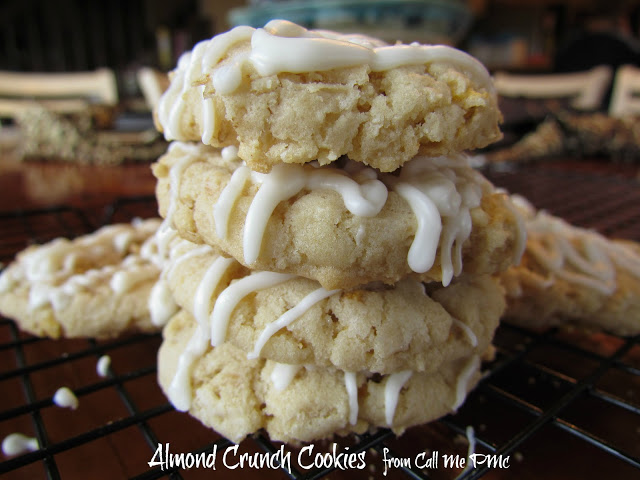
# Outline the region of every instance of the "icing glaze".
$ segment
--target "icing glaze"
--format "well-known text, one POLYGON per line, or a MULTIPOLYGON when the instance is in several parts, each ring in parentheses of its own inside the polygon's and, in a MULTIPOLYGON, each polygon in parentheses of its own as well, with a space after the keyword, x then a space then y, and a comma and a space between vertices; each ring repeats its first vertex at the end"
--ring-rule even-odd
POLYGON ((330 189, 342 195, 345 206, 352 214, 360 216, 374 216, 378 214, 386 202, 388 191, 383 183, 370 174, 361 174, 362 184, 335 168, 316 168, 307 166, 282 164, 274 166, 271 172, 267 174, 253 172, 245 166, 241 166, 233 173, 229 182, 222 192, 214 207, 214 219, 218 236, 226 239, 228 222, 231 210, 235 204, 247 181, 251 179, 260 186, 250 206, 245 220, 243 236, 243 246, 245 262, 250 265, 255 262, 259 253, 266 226, 273 212, 279 203, 296 195, 304 188, 309 190, 320 189, 330 189))
POLYGON ((194 361, 203 355, 208 347, 208 334, 207 330, 198 325, 183 351, 179 357, 176 372, 169 386, 167 394, 171 402, 178 411, 186 411, 190 408, 192 399, 191 378, 191 372, 194 361))
POLYGON ((274 362, 274 366, 270 375, 270 379, 275 389, 279 392, 284 391, 288 387, 295 376, 302 366, 296 365, 285 364, 274 362))
POLYGON ((52 398, 53 402, 60 407, 67 408, 74 410, 78 408, 79 403, 78 399, 72 391, 67 387, 60 387, 55 393, 52 398))
POLYGON ((35 451, 40 448, 37 438, 27 436, 20 433, 13 433, 5 437, 2 443, 2 451, 7 456, 13 456, 35 451))
POLYGON ((471 328, 467 325, 461 321, 455 318, 452 318, 453 324, 457 326, 462 329, 473 347, 477 347, 478 343, 477 337, 471 328))
POLYGON ((172 295, 167 281, 161 276, 151 289, 148 305, 152 324, 159 327, 165 325, 178 310, 179 308, 172 295))
MULTIPOLYGON (((416 218, 416 232, 407 257, 408 266, 415 272, 423 273, 432 268, 439 249, 442 268, 442 282, 446 287, 453 278, 462 272, 462 246, 471 234, 472 224, 470 210, 479 206, 484 191, 493 191, 492 185, 478 173, 469 168, 466 157, 460 155, 447 157, 417 157, 405 164, 399 176, 377 173, 373 168, 355 167, 351 161, 342 171, 335 168, 285 164, 277 165, 267 174, 252 172, 245 166, 238 167, 221 193, 213 209, 213 214, 217 235, 224 240, 227 236, 229 219, 232 209, 249 181, 260 186, 251 203, 244 223, 243 240, 244 262, 249 265, 257 261, 267 225, 277 205, 304 190, 329 189, 340 194, 347 209, 355 216, 368 217, 377 215, 386 204, 389 187, 403 198, 409 205, 416 218)), ((357 246, 361 244, 366 231, 361 224, 354 239, 357 246)), ((519 259, 524 238, 524 229, 520 228, 516 255, 519 259)))
POLYGON ((186 106, 184 95, 188 89, 196 85, 202 98, 201 112, 202 140, 203 144, 210 144, 217 127, 211 97, 205 97, 205 79, 210 76, 214 91, 223 95, 233 93, 240 85, 249 64, 261 77, 285 72, 300 73, 366 65, 373 72, 386 71, 397 67, 440 63, 454 66, 470 74, 486 90, 493 93, 494 89, 489 73, 479 61, 466 53, 448 46, 436 45, 402 44, 388 45, 377 39, 360 35, 348 35, 322 30, 309 30, 285 20, 273 20, 262 28, 238 27, 197 44, 193 50, 182 55, 174 72, 171 84, 158 103, 157 115, 167 140, 179 139, 184 136, 180 124, 180 117, 186 106), (236 46, 250 40, 250 51, 227 58, 228 53, 236 46))
MULTIPOLYGON (((562 278, 568 282, 584 286, 606 295, 612 295, 617 290, 617 269, 623 270, 636 278, 640 278, 640 255, 629 246, 622 243, 609 240, 595 231, 573 226, 561 219, 539 210, 535 215, 530 213, 526 225, 528 235, 526 251, 542 268, 544 273, 530 271, 524 275, 518 274, 520 282, 542 289, 550 288, 554 283, 556 278, 562 278)), ((520 285, 507 285, 509 293, 515 296, 522 293, 520 285)), ((519 200, 520 205, 525 200, 519 200)))
POLYGON ((399 371, 388 376, 385 385, 384 395, 385 401, 385 419, 387 426, 391 427, 393 423, 393 418, 394 418, 400 392, 403 387, 410 378, 413 372, 409 370, 399 371))
POLYGON ((417 273, 424 273, 432 267, 439 247, 442 273, 442 285, 447 286, 453 277, 460 274, 462 270, 462 246, 470 235, 472 226, 470 210, 480 205, 483 189, 492 190, 492 186, 478 173, 468 167, 467 157, 459 155, 447 157, 418 157, 406 163, 398 177, 387 176, 394 189, 409 205, 416 217, 417 229, 407 259, 410 268, 417 273))
POLYGON ((256 291, 272 287, 289 280, 295 277, 295 275, 270 272, 256 272, 233 283, 220 294, 215 302, 213 310, 210 316, 211 336, 211 345, 215 347, 221 344, 226 339, 226 333, 231 314, 239 302, 246 296, 256 291))
POLYGON ((349 423, 354 426, 357 422, 359 405, 358 402, 358 394, 356 376, 355 372, 350 372, 344 371, 344 378, 345 386, 348 398, 349 412, 349 423))
POLYGON ((196 290, 194 297, 194 305, 193 310, 195 319, 200 326, 206 329, 209 321, 211 299, 215 290, 218 286, 224 274, 233 263, 232 259, 222 257, 218 257, 209 267, 202 278, 196 290))
MULTIPOLYGON (((232 260, 219 256, 206 271, 197 288, 194 297, 194 315, 196 319, 197 326, 184 351, 180 354, 176 371, 168 390, 168 396, 176 408, 181 411, 187 411, 190 407, 192 398, 191 379, 191 373, 194 361, 204 354, 209 345, 210 333, 208 326, 209 305, 212 294, 226 271, 231 264, 232 260)), ((184 257, 193 258, 192 254, 197 248, 180 256, 176 261, 184 261, 184 257)))
POLYGON ((102 283, 107 283, 117 296, 132 289, 141 282, 152 279, 158 275, 158 271, 153 265, 149 265, 137 252, 137 246, 147 241, 158 228, 159 219, 144 220, 135 219, 129 224, 119 224, 106 226, 73 241, 62 238, 55 239, 47 244, 29 249, 19 255, 16 267, 2 273, 0 284, 3 293, 8 291, 23 279, 30 284, 28 295, 28 309, 32 311, 50 305, 55 312, 67 307, 81 291, 97 289, 102 283))
POLYGON ((252 352, 249 352, 247 356, 250 359, 257 358, 264 346, 275 333, 281 329, 286 327, 301 316, 314 305, 318 302, 341 291, 342 290, 334 290, 328 291, 323 288, 319 288, 309 294, 304 298, 294 307, 283 314, 276 320, 270 324, 261 332, 252 352))

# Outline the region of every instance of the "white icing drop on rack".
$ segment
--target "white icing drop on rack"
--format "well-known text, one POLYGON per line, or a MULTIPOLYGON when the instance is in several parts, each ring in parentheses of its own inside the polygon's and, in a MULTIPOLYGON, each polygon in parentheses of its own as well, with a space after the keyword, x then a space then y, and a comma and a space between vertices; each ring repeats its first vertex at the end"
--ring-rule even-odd
POLYGON ((27 436, 21 433, 13 433, 5 437, 2 443, 2 450, 5 456, 13 456, 35 451, 40 448, 37 438, 27 436))
POLYGON ((479 355, 473 355, 471 358, 459 374, 456 383, 455 399, 451 410, 456 411, 464 402, 468 389, 469 383, 473 375, 480 367, 481 360, 479 355))
POLYGON ((305 296, 295 307, 287 311, 276 320, 264 328, 254 346, 253 351, 247 354, 247 358, 252 359, 257 358, 264 346, 275 333, 281 329, 286 327, 303 315, 315 304, 322 300, 340 292, 340 289, 328 291, 321 287, 305 296))
POLYGON ((65 408, 69 408, 75 411, 78 407, 79 403, 78 399, 74 393, 67 387, 61 387, 54 394, 52 399, 54 404, 60 407, 65 408))
POLYGON ((210 317, 211 333, 211 345, 215 347, 224 342, 231 315, 238 303, 246 296, 254 292, 272 287, 285 282, 295 277, 295 275, 272 272, 256 272, 233 283, 220 294, 217 299, 210 317))
POLYGON ((414 373, 410 370, 399 371, 388 376, 385 385, 384 393, 385 415, 385 419, 387 426, 391 427, 393 424, 393 420, 397 406, 400 392, 403 387, 413 374, 414 373))
POLYGON ((240 86, 245 67, 248 63, 262 76, 274 75, 282 72, 299 73, 330 70, 336 68, 368 65, 371 71, 377 72, 405 66, 439 63, 452 65, 469 73, 488 91, 493 94, 494 88, 488 71, 479 61, 466 53, 448 46, 410 44, 387 45, 379 40, 359 35, 345 35, 328 31, 313 31, 283 20, 273 20, 262 29, 240 26, 197 44, 191 52, 184 53, 179 60, 169 87, 159 101, 157 113, 167 141, 185 137, 179 120, 186 106, 184 96, 188 89, 196 85, 202 98, 201 113, 202 143, 209 144, 217 129, 212 97, 205 97, 205 83, 202 79, 210 75, 215 92, 219 94, 230 94, 240 86), (248 40, 252 43, 250 52, 237 56, 215 69, 233 47, 248 40))
POLYGON ((107 355, 102 355, 98 360, 96 366, 96 371, 99 377, 104 378, 108 376, 111 363, 111 358, 107 355))
POLYGON ((274 362, 274 365, 270 375, 270 379, 276 391, 281 392, 285 390, 290 384, 297 373, 302 367, 301 365, 293 365, 274 362))
POLYGON ((354 425, 357 423, 359 406, 358 401, 358 391, 357 386, 356 375, 354 372, 350 372, 344 371, 344 378, 345 386, 348 398, 349 412, 349 424, 354 425))
POLYGON ((464 469, 461 474, 461 477, 467 471, 472 469, 475 463, 472 459, 475 452, 476 441, 475 432, 472 426, 470 425, 466 427, 465 432, 468 443, 467 460, 466 465, 464 469))

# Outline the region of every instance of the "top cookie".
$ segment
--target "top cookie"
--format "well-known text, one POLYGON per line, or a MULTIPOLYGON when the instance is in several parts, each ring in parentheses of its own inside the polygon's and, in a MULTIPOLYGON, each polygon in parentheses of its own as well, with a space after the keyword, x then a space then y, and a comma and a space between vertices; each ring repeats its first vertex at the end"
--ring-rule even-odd
POLYGON ((490 76, 482 64, 464 52, 442 45, 388 45, 374 38, 323 31, 311 31, 289 22, 274 19, 263 28, 239 27, 203 42, 181 57, 169 88, 162 97, 155 112, 156 124, 168 140, 195 141, 218 147, 239 145, 239 155, 252 170, 267 172, 278 163, 304 163, 316 160, 323 166, 344 155, 385 172, 395 170, 418 153, 433 156, 486 146, 500 138, 499 124, 501 117, 490 76))

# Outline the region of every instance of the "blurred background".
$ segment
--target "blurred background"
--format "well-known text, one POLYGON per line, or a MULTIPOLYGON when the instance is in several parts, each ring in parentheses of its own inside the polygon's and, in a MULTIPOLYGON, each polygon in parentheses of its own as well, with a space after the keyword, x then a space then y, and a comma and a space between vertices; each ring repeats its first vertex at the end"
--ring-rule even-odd
POLYGON ((129 162, 148 163, 156 159, 167 145, 154 128, 151 111, 168 83, 167 73, 175 66, 180 55, 196 43, 238 25, 262 26, 272 18, 285 18, 310 28, 365 33, 393 42, 443 43, 463 49, 483 62, 494 76, 503 117, 504 139, 482 153, 480 163, 505 164, 557 157, 598 158, 637 165, 640 157, 640 4, 637 0, 277 0, 118 0, 86 2, 82 0, 3 0, 0 9, 0 153, 13 149, 13 156, 4 155, 0 166, 8 164, 8 159, 60 161, 76 164, 118 165, 129 162))
POLYGON ((135 73, 140 66, 152 66, 164 71, 173 68, 178 56, 197 42, 239 24, 261 26, 271 18, 287 18, 310 27, 370 33, 391 40, 448 43, 469 51, 493 70, 502 69, 517 71, 572 71, 586 68, 602 61, 615 64, 637 62, 640 6, 637 1, 617 0, 505 0, 317 1, 163 0, 121 0, 86 2, 79 0, 5 0, 0 7, 0 70, 25 71, 80 71, 109 67, 116 72, 122 98, 137 94, 135 73), (571 47, 581 40, 586 41, 587 34, 598 37, 597 47, 574 52, 571 47))

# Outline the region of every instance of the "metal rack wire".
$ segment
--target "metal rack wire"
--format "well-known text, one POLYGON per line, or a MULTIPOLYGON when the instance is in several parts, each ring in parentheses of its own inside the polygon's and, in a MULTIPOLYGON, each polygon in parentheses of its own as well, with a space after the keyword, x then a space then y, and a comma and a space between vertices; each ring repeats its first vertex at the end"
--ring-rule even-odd
MULTIPOLYGON (((136 335, 109 341, 40 339, 20 332, 11 321, 0 317, 0 437, 16 431, 37 438, 41 449, 14 457, 0 459, 0 474, 8 478, 132 478, 136 479, 175 478, 291 478, 302 479, 335 478, 495 479, 510 478, 628 478, 640 475, 640 339, 557 329, 535 332, 503 323, 496 335, 497 358, 485 366, 488 373, 456 414, 408 431, 398 439, 389 430, 337 440, 337 451, 365 452, 365 469, 307 468, 295 462, 301 447, 285 446, 293 459, 291 469, 227 469, 219 453, 215 472, 210 468, 148 467, 158 446, 170 443, 172 452, 212 453, 225 451, 233 445, 185 414, 174 411, 157 386, 155 358, 161 335, 136 335), (477 453, 487 455, 475 468, 444 466, 444 455, 467 456, 467 426, 473 426, 477 453), (55 406, 52 399, 53 386, 69 385, 81 402, 76 412, 55 406), (112 364, 105 378, 96 375, 96 361, 107 354, 112 364), (509 468, 487 467, 488 458, 507 460, 509 468), (424 468, 424 459, 439 455, 437 468, 424 468)), ((541 169, 520 170, 512 172, 486 172, 492 181, 579 225, 595 228, 606 234, 640 240, 640 189, 632 180, 584 175, 568 175, 541 169)), ((153 197, 120 199, 104 211, 90 212, 65 207, 0 214, 0 261, 7 262, 28 243, 43 242, 59 236, 73 237, 92 230, 102 224, 155 215, 156 207, 153 197)), ((240 443, 239 453, 277 452, 281 446, 258 434, 240 443)), ((332 442, 317 442, 317 452, 332 452, 332 442)))

